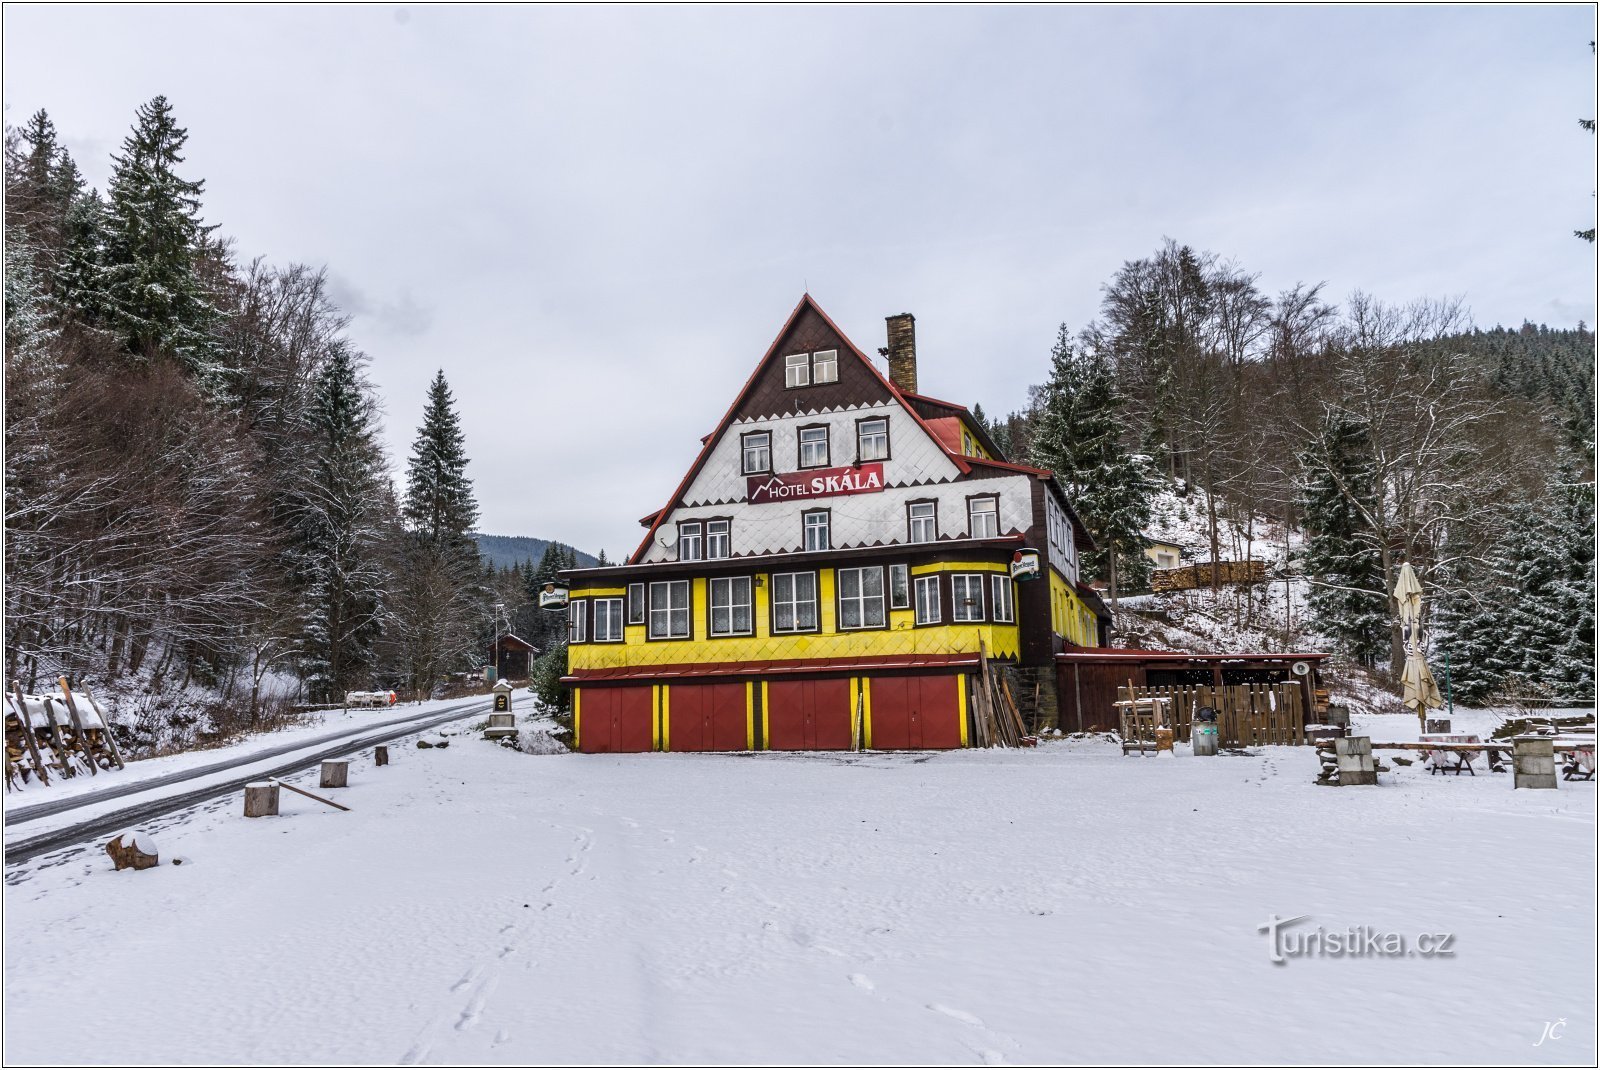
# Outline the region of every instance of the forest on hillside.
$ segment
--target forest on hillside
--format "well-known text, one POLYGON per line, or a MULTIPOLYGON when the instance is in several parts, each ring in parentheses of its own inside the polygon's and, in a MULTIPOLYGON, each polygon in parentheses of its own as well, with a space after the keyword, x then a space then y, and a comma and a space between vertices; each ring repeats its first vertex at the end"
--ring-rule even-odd
POLYGON ((1594 442, 1595 337, 1585 326, 1473 329, 1460 302, 1448 299, 1392 304, 1361 292, 1335 302, 1320 285, 1299 284, 1272 295, 1241 265, 1169 240, 1152 255, 1127 262, 1104 286, 1099 318, 1077 331, 1060 327, 1044 382, 1032 388, 1026 410, 984 422, 1009 455, 1052 469, 1101 547, 1085 561, 1117 593, 1145 583, 1144 535, 1157 489, 1174 487, 1204 510, 1214 559, 1222 557, 1221 528, 1247 531, 1267 519, 1305 536, 1289 570, 1308 584, 1312 624, 1338 653, 1396 676, 1403 658, 1392 592, 1401 563, 1411 561, 1427 589, 1434 657, 1449 655, 1458 697, 1476 701, 1512 686, 1575 699, 1594 696, 1595 513, 1594 442))
POLYGON ((66 674, 106 699, 130 749, 170 746, 262 726, 279 717, 288 698, 334 702, 348 689, 379 686, 425 696, 442 680, 481 664, 500 617, 525 616, 532 573, 565 565, 572 552, 557 545, 524 572, 484 565, 471 534, 478 512, 453 396, 442 370, 431 385, 399 494, 379 438, 378 403, 322 268, 242 261, 203 210, 204 181, 184 174, 185 133, 165 97, 142 105, 113 162, 106 191, 89 189, 43 110, 5 137, 5 678, 32 690, 66 674))

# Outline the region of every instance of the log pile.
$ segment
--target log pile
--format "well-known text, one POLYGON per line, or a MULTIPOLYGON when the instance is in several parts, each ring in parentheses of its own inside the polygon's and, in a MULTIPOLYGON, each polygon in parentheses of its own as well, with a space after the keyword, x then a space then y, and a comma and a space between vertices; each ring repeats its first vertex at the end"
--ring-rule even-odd
POLYGON ((87 693, 75 694, 65 678, 60 679, 58 692, 36 695, 25 694, 17 682, 5 694, 5 767, 7 791, 15 790, 36 782, 47 785, 53 775, 65 779, 86 773, 93 777, 103 770, 123 768, 123 761, 103 712, 87 693))
POLYGON ((1000 673, 992 669, 982 640, 980 639, 980 670, 971 700, 971 711, 976 737, 972 743, 979 747, 1019 747, 1037 745, 1037 739, 1028 733, 1008 685, 1000 673))
POLYGON ((1201 562, 1176 568, 1151 570, 1151 590, 1156 593, 1171 591, 1197 589, 1211 586, 1214 568, 1217 584, 1232 585, 1264 583, 1268 578, 1267 562, 1260 560, 1251 559, 1240 561, 1201 562))

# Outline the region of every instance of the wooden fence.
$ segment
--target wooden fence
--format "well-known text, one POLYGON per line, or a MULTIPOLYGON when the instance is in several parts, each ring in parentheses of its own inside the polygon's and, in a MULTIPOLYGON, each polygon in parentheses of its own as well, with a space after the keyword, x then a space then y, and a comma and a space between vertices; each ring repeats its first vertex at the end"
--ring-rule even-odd
POLYGON ((1216 582, 1222 585, 1253 584, 1266 582, 1268 578, 1267 564, 1264 560, 1250 559, 1235 561, 1202 562, 1170 569, 1156 569, 1151 571, 1151 591, 1158 592, 1204 588, 1211 586, 1214 567, 1216 574, 1216 582))
MULTIPOLYGON (((1163 699, 1167 724, 1177 741, 1188 742, 1195 709, 1208 705, 1217 711, 1219 744, 1226 746, 1305 745, 1305 713, 1302 691, 1298 681, 1274 684, 1211 685, 1148 687, 1119 686, 1118 700, 1163 699)), ((1153 743, 1156 721, 1160 716, 1129 704, 1119 707, 1122 712, 1122 737, 1130 741, 1144 740, 1153 743)))

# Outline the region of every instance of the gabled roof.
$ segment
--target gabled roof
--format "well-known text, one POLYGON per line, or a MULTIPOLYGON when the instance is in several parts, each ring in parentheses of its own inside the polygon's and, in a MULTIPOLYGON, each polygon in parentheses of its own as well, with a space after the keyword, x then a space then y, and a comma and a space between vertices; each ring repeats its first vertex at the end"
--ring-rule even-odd
MULTIPOLYGON (((649 522, 646 535, 629 559, 628 564, 637 564, 648 549, 662 521, 681 498, 703 468, 713 449, 744 404, 766 366, 777 357, 780 344, 805 310, 812 310, 836 334, 848 352, 854 355, 933 441, 940 441, 921 413, 909 402, 907 398, 848 337, 807 292, 801 298, 729 406, 713 432, 702 440, 702 447, 695 460, 663 508, 644 520, 649 522)), ((970 473, 972 460, 945 448, 945 452, 963 475, 970 473)))

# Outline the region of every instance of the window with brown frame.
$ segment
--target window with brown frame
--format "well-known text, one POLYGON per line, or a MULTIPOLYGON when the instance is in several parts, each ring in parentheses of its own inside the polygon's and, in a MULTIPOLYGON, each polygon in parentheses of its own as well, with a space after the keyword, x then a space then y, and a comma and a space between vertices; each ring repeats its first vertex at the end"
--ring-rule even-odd
POLYGON ((952 609, 952 620, 959 622, 975 622, 984 620, 984 576, 980 574, 952 574, 951 579, 952 609))
POLYGON ((884 574, 881 566, 837 570, 838 606, 838 626, 840 630, 883 628, 886 624, 884 574))
POLYGON ((821 468, 829 467, 830 459, 829 429, 826 424, 798 428, 798 467, 802 469, 821 468))
POLYGON ((746 475, 771 473, 772 469, 771 442, 771 433, 767 431, 759 431, 741 434, 742 474, 746 475))
POLYGON ((808 551, 818 551, 831 549, 830 510, 808 510, 802 514, 803 526, 803 550, 808 551))
POLYGON ((857 421, 857 462, 868 462, 888 459, 890 455, 889 422, 886 417, 864 418, 857 421))
POLYGON ((998 500, 996 496, 973 497, 968 500, 969 520, 969 538, 993 538, 999 536, 998 500))
POLYGON ((937 538, 937 503, 934 501, 908 502, 907 509, 908 541, 915 543, 934 542, 937 538))

